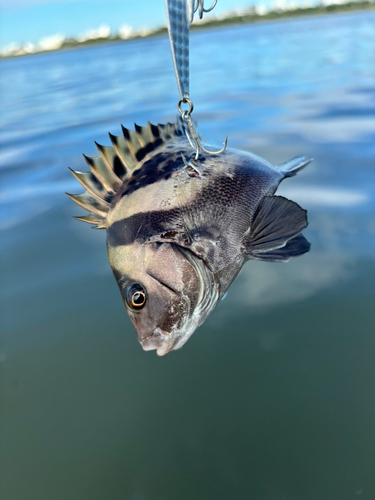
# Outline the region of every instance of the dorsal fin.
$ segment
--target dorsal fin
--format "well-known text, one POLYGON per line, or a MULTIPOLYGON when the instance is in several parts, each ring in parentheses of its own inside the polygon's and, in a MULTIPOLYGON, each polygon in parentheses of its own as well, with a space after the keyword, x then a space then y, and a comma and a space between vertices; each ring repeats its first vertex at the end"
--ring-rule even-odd
POLYGON ((103 146, 96 143, 100 156, 95 158, 91 158, 83 155, 92 172, 76 172, 70 169, 72 173, 85 189, 84 193, 76 195, 67 194, 73 201, 90 212, 92 212, 88 215, 76 217, 77 219, 88 223, 95 224, 95 228, 106 228, 106 219, 112 199, 118 191, 124 181, 128 180, 132 173, 147 155, 158 148, 164 143, 183 136, 183 123, 179 120, 176 124, 168 123, 164 125, 154 125, 149 122, 143 127, 135 124, 135 130, 130 130, 122 126, 123 136, 116 136, 109 134, 112 146, 103 146))

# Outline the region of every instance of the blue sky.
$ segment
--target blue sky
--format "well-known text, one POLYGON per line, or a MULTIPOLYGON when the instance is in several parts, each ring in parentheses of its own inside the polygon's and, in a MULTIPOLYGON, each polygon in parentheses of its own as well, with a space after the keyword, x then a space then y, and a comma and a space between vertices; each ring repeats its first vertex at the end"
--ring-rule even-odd
MULTIPOLYGON (((123 24, 128 24, 137 29, 165 25, 165 17, 164 0, 0 0, 0 48, 12 42, 22 43, 31 42, 35 43, 43 37, 60 33, 69 36, 77 36, 89 29, 97 28, 100 24, 108 24, 114 32, 123 24)), ((269 4, 272 0, 219 0, 214 12, 221 12, 236 8, 247 7, 259 3, 269 4)), ((205 0, 205 5, 211 5, 211 0, 205 0)))

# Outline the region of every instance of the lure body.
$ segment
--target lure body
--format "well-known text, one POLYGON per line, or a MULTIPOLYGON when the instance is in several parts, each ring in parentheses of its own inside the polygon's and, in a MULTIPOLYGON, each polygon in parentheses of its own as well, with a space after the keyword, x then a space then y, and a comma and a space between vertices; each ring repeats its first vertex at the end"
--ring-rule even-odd
POLYGON ((74 201, 90 211, 90 215, 77 218, 107 229, 107 245, 110 264, 122 294, 125 306, 137 332, 138 339, 145 350, 156 349, 160 356, 181 347, 221 300, 247 260, 284 261, 307 252, 310 246, 300 232, 307 226, 306 212, 294 202, 274 194, 280 182, 286 177, 292 176, 310 162, 298 157, 279 167, 274 167, 265 160, 250 153, 228 149, 218 156, 200 155, 198 160, 192 159, 192 150, 184 134, 183 126, 180 122, 174 125, 137 127, 135 132, 123 128, 123 137, 111 137, 113 148, 98 147, 101 157, 87 160, 92 173, 73 173, 87 191, 81 195, 69 195, 74 201))

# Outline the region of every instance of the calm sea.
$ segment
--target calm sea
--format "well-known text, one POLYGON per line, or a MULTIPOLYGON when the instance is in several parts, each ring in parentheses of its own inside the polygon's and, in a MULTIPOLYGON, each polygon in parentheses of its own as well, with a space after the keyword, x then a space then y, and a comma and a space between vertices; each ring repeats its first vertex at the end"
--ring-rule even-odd
POLYGON ((230 146, 250 150, 276 164, 299 154, 314 158, 314 163, 295 178, 286 180, 279 192, 308 208, 310 225, 305 234, 312 243, 311 253, 285 264, 249 262, 223 302, 181 350, 160 358, 153 352, 142 352, 126 313, 106 256, 105 234, 71 218, 84 213, 62 193, 81 191, 67 169, 87 170, 80 153, 95 156, 94 140, 109 146, 108 132, 120 135, 120 122, 126 126, 175 120, 177 95, 167 37, 1 61, 0 216, 2 333, 0 358, 2 446, 1 485, 4 500, 342 500, 375 498, 375 11, 233 27, 191 34, 191 92, 201 132, 211 144, 221 144, 228 133, 230 146))

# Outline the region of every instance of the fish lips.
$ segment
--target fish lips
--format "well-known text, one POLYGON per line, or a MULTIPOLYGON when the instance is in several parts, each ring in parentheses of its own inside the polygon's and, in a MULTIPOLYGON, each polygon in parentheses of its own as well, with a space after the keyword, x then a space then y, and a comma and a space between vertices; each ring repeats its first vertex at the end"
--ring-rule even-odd
POLYGON ((158 355, 162 356, 175 349, 175 347, 180 338, 180 331, 174 327, 170 332, 162 329, 160 326, 155 327, 155 325, 151 323, 150 318, 138 316, 134 318, 131 314, 130 317, 136 330, 137 338, 143 349, 146 351, 156 350, 158 355))
POLYGON ((156 350, 159 356, 163 356, 171 350, 170 341, 170 336, 162 332, 161 328, 155 328, 151 335, 143 339, 138 338, 140 343, 145 351, 156 350))
POLYGON ((167 332, 153 323, 151 318, 147 315, 143 315, 128 311, 131 320, 136 331, 138 342, 142 345, 143 350, 147 351, 156 350, 158 355, 162 356, 173 350, 176 340, 174 331, 167 332))

